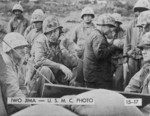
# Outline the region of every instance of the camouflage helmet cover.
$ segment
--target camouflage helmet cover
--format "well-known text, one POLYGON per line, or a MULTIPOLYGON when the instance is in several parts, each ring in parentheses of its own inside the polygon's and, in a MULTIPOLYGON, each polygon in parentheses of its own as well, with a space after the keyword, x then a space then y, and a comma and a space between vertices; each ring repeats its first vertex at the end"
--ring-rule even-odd
POLYGON ((44 14, 42 10, 40 9, 36 9, 32 14, 31 19, 31 23, 39 21, 43 21, 44 19, 44 14))
POLYGON ((8 33, 4 38, 5 43, 4 41, 3 44, 3 52, 8 52, 12 49, 16 48, 17 47, 23 46, 27 46, 28 44, 24 37, 19 33, 15 32, 10 32, 12 33, 8 33))
POLYGON ((117 22, 121 24, 122 24, 122 18, 120 14, 118 13, 113 13, 112 16, 115 20, 115 22, 117 22))
POLYGON ((58 28, 62 28, 62 27, 59 22, 57 18, 58 17, 53 16, 49 16, 46 18, 45 19, 43 22, 43 33, 47 33, 54 30, 58 28))
POLYGON ((137 26, 140 27, 145 25, 146 26, 148 24, 150 24, 150 10, 145 11, 141 12, 138 18, 137 19, 137 26))
POLYGON ((19 11, 23 12, 23 9, 20 3, 18 3, 14 5, 12 11, 14 12, 16 10, 21 10, 19 11))
POLYGON ((112 16, 111 14, 103 14, 98 17, 97 25, 106 26, 104 25, 109 25, 115 27, 115 20, 112 16))

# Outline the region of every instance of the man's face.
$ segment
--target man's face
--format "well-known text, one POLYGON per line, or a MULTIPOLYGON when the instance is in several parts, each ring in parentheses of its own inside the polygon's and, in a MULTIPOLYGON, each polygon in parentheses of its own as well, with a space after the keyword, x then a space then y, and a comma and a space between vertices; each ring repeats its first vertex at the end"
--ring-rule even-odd
POLYGON ((115 34, 115 27, 111 26, 103 26, 103 31, 107 39, 113 39, 113 38, 115 34))
POLYGON ((13 11, 16 17, 20 17, 22 15, 22 11, 18 10, 15 10, 13 11))
POLYGON ((145 62, 150 61, 150 48, 144 48, 142 51, 143 59, 145 62))
POLYGON ((143 36, 144 33, 145 35, 145 33, 150 31, 150 24, 146 24, 148 25, 143 25, 139 27, 139 29, 143 36))
POLYGON ((115 24, 116 28, 120 27, 120 23, 119 22, 115 22, 115 24))
POLYGON ((93 18, 91 14, 85 14, 83 17, 83 21, 88 24, 91 23, 93 18))
POLYGON ((60 28, 57 28, 47 34, 47 37, 54 42, 57 42, 60 34, 60 28))
POLYGON ((22 59, 25 56, 25 46, 20 46, 20 47, 15 48, 15 50, 16 52, 13 52, 13 56, 14 56, 14 58, 16 58, 16 59, 22 59), (17 53, 16 53, 17 52, 17 53))
POLYGON ((36 21, 38 22, 34 22, 34 25, 37 30, 41 30, 42 28, 42 22, 40 21, 36 21))

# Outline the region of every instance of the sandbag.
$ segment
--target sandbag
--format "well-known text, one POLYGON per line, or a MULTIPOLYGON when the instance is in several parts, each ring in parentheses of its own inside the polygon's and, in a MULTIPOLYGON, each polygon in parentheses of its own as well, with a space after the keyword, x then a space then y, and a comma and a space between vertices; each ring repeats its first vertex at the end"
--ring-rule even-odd
POLYGON ((150 116, 150 104, 148 104, 148 105, 141 109, 140 108, 141 112, 145 115, 142 116, 150 116))
POLYGON ((134 106, 125 106, 124 102, 125 98, 125 97, 118 93, 113 91, 102 89, 96 89, 98 90, 94 90, 83 93, 76 96, 78 98, 90 98, 92 97, 95 101, 94 100, 95 104, 93 105, 74 105, 64 106, 66 107, 77 114, 81 116, 143 116, 142 112, 136 107, 134 106))
POLYGON ((29 107, 23 110, 18 112, 18 113, 13 114, 12 116, 79 116, 74 113, 60 106, 45 104, 40 104, 42 105, 37 105, 29 107))

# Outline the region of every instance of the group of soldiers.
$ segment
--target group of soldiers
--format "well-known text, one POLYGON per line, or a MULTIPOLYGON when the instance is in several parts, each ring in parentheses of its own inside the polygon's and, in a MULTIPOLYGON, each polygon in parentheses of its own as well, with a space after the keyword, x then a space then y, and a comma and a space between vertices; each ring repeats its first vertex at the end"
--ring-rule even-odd
MULTIPOLYGON (((150 2, 147 0, 138 0, 134 7, 134 19, 126 30, 121 27, 122 21, 121 15, 117 13, 110 14, 106 13, 99 16, 96 23, 92 23, 95 16, 93 9, 90 7, 86 7, 82 10, 81 15, 82 22, 76 27, 68 31, 70 32, 64 33, 63 27, 56 16, 46 16, 41 9, 37 9, 32 13, 30 23, 23 15, 23 7, 19 4, 15 4, 12 10, 14 17, 9 21, 6 32, 2 23, 0 29, 1 46, 3 49, 1 54, 0 83, 3 96, 7 111, 9 115, 30 106, 25 104, 20 105, 16 104, 7 104, 7 97, 41 97, 44 83, 58 84, 71 86, 101 89, 116 90, 128 92, 135 92, 149 94, 150 92, 149 74, 150 66, 150 2)), ((146 111, 150 112, 149 106, 146 111)))

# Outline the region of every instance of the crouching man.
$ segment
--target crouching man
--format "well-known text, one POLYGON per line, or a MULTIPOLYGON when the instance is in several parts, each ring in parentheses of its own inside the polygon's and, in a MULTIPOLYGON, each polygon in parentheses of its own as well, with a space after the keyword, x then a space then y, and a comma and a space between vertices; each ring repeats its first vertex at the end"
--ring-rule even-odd
MULTIPOLYGON (((73 77, 73 74, 71 70, 73 69, 73 67, 77 66, 77 59, 76 55, 72 54, 64 47, 64 43, 63 42, 65 39, 65 37, 62 32, 62 26, 60 26, 60 25, 57 18, 52 16, 53 17, 47 17, 43 22, 43 34, 40 34, 36 39, 31 49, 31 58, 30 60, 35 63, 37 67, 40 67, 38 69, 42 75, 41 75, 35 76, 33 77, 38 77, 38 81, 42 83, 37 86, 37 92, 38 96, 41 96, 42 94, 43 86, 46 81, 45 80, 42 76, 43 75, 44 76, 52 83, 63 84, 69 85, 69 84, 73 77)), ((30 81, 30 78, 27 80, 30 81)))

